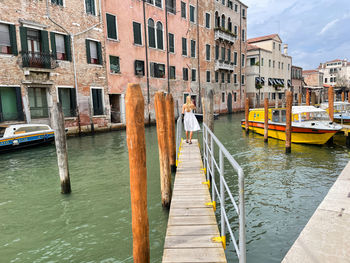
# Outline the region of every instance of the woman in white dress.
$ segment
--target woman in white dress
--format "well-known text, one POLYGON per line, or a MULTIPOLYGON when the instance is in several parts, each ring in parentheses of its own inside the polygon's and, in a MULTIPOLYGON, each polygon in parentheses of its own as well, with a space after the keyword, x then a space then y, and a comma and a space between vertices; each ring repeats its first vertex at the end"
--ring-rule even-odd
POLYGON ((186 132, 186 143, 192 144, 192 139, 193 131, 201 130, 200 129, 200 127, 196 118, 193 112, 196 108, 194 104, 191 101, 191 100, 190 96, 187 96, 186 99, 186 104, 183 105, 182 110, 182 114, 184 114, 184 128, 186 132), (188 142, 188 140, 188 132, 190 132, 190 137, 188 142))

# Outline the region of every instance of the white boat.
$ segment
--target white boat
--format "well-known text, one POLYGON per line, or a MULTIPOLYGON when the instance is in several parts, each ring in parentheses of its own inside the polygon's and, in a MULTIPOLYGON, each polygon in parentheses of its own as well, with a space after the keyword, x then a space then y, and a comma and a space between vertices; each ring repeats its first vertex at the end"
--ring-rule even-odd
MULTIPOLYGON (((338 102, 334 102, 334 116, 333 118, 335 122, 340 123, 344 123, 349 124, 350 122, 350 104, 349 102, 345 102, 337 101, 338 102)), ((324 103, 321 103, 320 108, 326 110, 328 113, 329 111, 329 106, 328 102, 324 103)))
POLYGON ((27 147, 41 144, 48 143, 54 140, 54 130, 50 126, 43 124, 18 124, 14 125, 4 125, 0 126, 0 152, 5 152, 10 151, 15 149, 27 147))

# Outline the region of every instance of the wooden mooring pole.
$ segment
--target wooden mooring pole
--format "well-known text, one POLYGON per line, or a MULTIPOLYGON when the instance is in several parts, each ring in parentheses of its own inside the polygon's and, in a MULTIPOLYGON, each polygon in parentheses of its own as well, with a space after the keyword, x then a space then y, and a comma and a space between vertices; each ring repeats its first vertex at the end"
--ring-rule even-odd
POLYGON ((52 120, 52 125, 54 130, 55 136, 55 142, 59 172, 60 179, 61 185, 61 194, 67 194, 71 193, 71 188, 69 172, 68 163, 67 145, 65 128, 64 117, 62 109, 62 105, 59 103, 54 103, 52 109, 52 114, 51 112, 52 120))
POLYGON ((264 142, 268 143, 268 112, 269 102, 268 98, 265 98, 264 101, 264 142))
POLYGON ((316 93, 315 92, 311 92, 311 104, 313 107, 316 103, 316 93))
POLYGON ((204 123, 208 126, 211 131, 214 131, 214 101, 213 103, 214 97, 214 93, 212 89, 207 89, 204 97, 203 110, 204 108, 203 115, 203 119, 204 123))
POLYGON ((140 85, 136 84, 129 84, 127 90, 125 99, 126 113, 126 129, 129 158, 130 182, 131 203, 132 217, 133 247, 133 262, 142 263, 150 263, 150 258, 149 231, 149 226, 147 206, 147 179, 146 156, 146 152, 144 120, 144 99, 141 90, 140 85))
POLYGON ((291 144, 292 126, 292 110, 293 96, 291 91, 287 91, 286 96, 286 127, 285 131, 286 141, 285 145, 286 149, 286 153, 291 153, 291 144))
POLYGON ((310 103, 310 92, 308 88, 306 91, 306 105, 308 105, 309 107, 310 103))
POLYGON ((301 106, 302 104, 302 95, 300 92, 298 95, 298 105, 301 106))
POLYGON ((167 122, 168 140, 169 159, 171 168, 171 171, 174 172, 176 171, 176 155, 175 134, 175 117, 174 106, 174 102, 172 94, 167 94, 166 97, 165 101, 166 105, 166 112, 167 116, 166 117, 167 122))
POLYGON ((246 98, 245 105, 245 129, 246 133, 249 133, 249 120, 248 122, 249 116, 249 98, 246 98))
POLYGON ((345 100, 345 93, 346 92, 342 91, 341 98, 342 102, 346 101, 345 100))
POLYGON ((329 111, 329 115, 332 121, 334 121, 334 89, 333 87, 329 87, 328 92, 328 97, 329 111))
POLYGON ((171 199, 171 172, 170 168, 169 157, 167 129, 166 110, 164 94, 163 92, 157 92, 155 95, 155 105, 156 121, 158 142, 159 154, 160 174, 161 190, 161 194, 162 206, 169 208, 171 199))

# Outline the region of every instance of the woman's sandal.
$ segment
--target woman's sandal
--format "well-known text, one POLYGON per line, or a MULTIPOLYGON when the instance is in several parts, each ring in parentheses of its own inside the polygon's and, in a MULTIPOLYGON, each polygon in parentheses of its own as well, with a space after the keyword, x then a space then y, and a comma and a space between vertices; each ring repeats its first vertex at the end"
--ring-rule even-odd
POLYGON ((186 142, 187 143, 189 143, 187 139, 186 142))
POLYGON ((189 143, 190 144, 192 144, 191 140, 189 143))

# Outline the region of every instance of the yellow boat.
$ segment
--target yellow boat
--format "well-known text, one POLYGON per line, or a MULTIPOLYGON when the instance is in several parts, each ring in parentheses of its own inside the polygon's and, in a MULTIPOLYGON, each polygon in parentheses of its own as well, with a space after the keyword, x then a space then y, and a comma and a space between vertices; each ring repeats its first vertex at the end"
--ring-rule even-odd
MULTIPOLYGON (((326 111, 312 106, 292 106, 292 133, 291 140, 293 143, 316 144, 325 144, 335 133, 341 129, 341 126, 331 121, 326 111)), ((274 138, 281 140, 285 140, 286 114, 286 108, 270 108, 268 111, 268 136, 274 138)), ((264 135, 264 123, 265 113, 263 108, 250 110, 248 119, 249 123, 249 129, 259 134, 264 135)), ((242 128, 245 128, 245 120, 241 120, 241 124, 242 128)))

